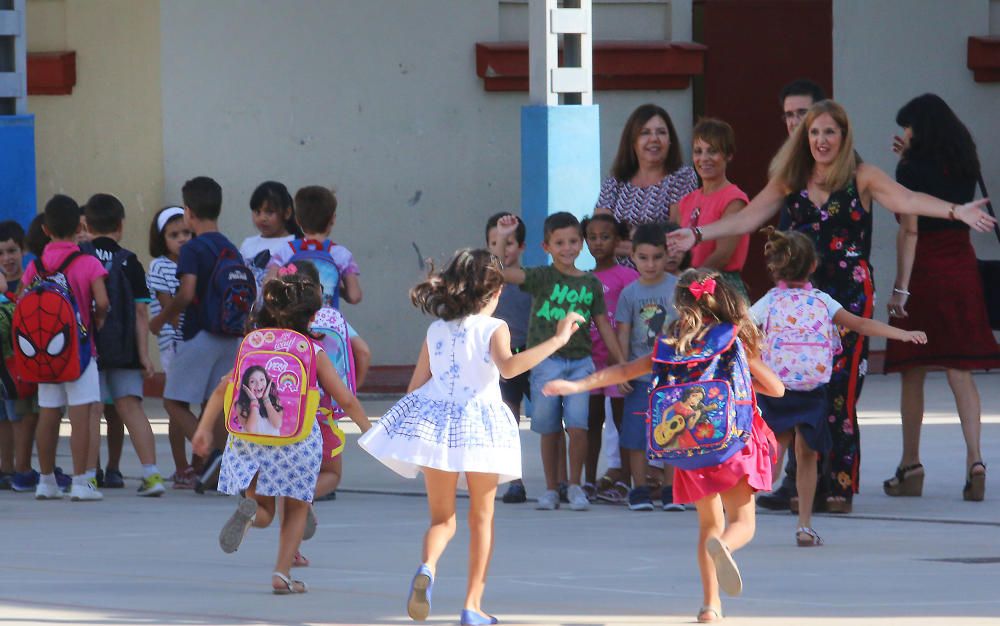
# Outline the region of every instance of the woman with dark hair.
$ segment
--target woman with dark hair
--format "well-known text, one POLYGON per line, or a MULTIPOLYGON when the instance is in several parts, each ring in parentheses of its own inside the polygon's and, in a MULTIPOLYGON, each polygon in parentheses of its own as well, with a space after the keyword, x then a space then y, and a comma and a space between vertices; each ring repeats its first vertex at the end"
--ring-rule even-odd
MULTIPOLYGON (((624 126, 615 158, 611 168, 611 176, 603 181, 594 213, 609 213, 632 229, 639 224, 669 221, 670 207, 699 186, 694 168, 683 164, 680 143, 670 116, 663 108, 653 104, 644 104, 635 109, 624 126)), ((631 252, 631 241, 623 241, 617 250, 619 262, 629 264, 628 256, 631 252)))
MULTIPOLYGON (((1000 368, 1000 352, 988 322, 975 253, 966 223, 909 215, 900 217, 897 251, 897 276, 888 307, 891 325, 904 329, 925 328, 929 339, 925 346, 891 342, 887 346, 885 371, 902 373, 901 402, 903 453, 895 475, 883 484, 887 496, 921 496, 924 475, 919 453, 925 377, 928 369, 944 369, 954 397, 967 449, 964 499, 978 501, 984 499, 986 470, 980 450, 980 397, 970 370, 1000 368)), ((945 102, 935 94, 924 94, 909 101, 897 113, 896 122, 904 132, 894 143, 894 150, 902 156, 896 170, 896 179, 902 186, 960 204, 973 200, 980 169, 976 146, 969 131, 945 102)))

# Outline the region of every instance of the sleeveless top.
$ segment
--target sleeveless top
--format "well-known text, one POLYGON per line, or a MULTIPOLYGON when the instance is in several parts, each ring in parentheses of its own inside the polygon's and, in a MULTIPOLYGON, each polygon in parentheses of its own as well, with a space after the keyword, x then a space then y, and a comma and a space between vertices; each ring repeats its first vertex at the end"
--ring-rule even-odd
POLYGON ((810 200, 807 189, 786 195, 781 223, 787 228, 803 233, 813 240, 817 250, 820 268, 846 267, 870 260, 873 217, 870 209, 863 206, 857 188, 856 180, 851 180, 846 186, 831 193, 826 202, 819 207, 810 200))

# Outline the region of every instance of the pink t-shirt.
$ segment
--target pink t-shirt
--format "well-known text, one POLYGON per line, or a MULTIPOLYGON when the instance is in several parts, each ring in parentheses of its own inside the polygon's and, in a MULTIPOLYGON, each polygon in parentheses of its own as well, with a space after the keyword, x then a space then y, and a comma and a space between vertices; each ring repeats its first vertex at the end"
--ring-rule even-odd
MULTIPOLYGON (((93 341, 93 330, 91 326, 91 316, 93 307, 92 282, 96 279, 108 275, 103 265, 95 256, 84 254, 72 262, 65 271, 65 275, 80 311, 82 322, 87 328, 93 341)), ((78 245, 72 242, 52 241, 45 246, 41 259, 44 267, 47 271, 53 271, 57 269, 70 253, 80 250, 78 245)), ((29 285, 37 273, 33 262, 25 269, 21 284, 29 285)))
MULTIPOLYGON (((607 309, 607 315, 612 329, 616 329, 615 312, 620 294, 625 287, 639 277, 639 273, 635 269, 620 265, 605 270, 593 272, 603 286, 604 297, 607 309)), ((607 362, 609 352, 607 347, 602 340, 595 324, 591 323, 590 329, 592 344, 592 356, 595 366, 599 369, 604 367, 607 362)))
MULTIPOLYGON (((727 206, 735 200, 741 200, 745 203, 750 203, 747 195, 734 184, 730 184, 709 194, 704 194, 701 188, 695 190, 683 197, 679 203, 680 221, 682 227, 704 226, 719 220, 727 206)), ((749 235, 742 235, 728 263, 723 267, 723 271, 738 271, 742 269, 747 257, 749 245, 749 235)), ((691 248, 691 265, 696 268, 701 267, 711 254, 716 250, 716 241, 705 241, 691 248)))

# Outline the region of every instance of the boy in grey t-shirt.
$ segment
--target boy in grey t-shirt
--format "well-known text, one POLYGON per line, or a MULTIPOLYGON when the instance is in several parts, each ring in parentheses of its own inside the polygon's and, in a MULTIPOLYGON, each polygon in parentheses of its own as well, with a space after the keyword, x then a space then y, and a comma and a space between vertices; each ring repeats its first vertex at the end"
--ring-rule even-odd
MULTIPOLYGON (((666 272, 668 258, 663 227, 656 224, 638 226, 633 238, 633 261, 640 274, 640 278, 624 288, 619 297, 616 313, 618 339, 622 346, 629 345, 628 361, 652 353, 657 337, 676 316, 673 303, 677 277, 666 272)), ((619 439, 623 457, 628 456, 633 485, 628 497, 628 505, 631 510, 653 510, 652 495, 647 483, 648 462, 646 456, 647 438, 645 422, 650 390, 650 377, 646 376, 622 386, 625 393, 624 416, 619 439)), ((668 475, 661 497, 664 510, 683 510, 683 506, 674 504, 672 498, 672 475, 668 475)))

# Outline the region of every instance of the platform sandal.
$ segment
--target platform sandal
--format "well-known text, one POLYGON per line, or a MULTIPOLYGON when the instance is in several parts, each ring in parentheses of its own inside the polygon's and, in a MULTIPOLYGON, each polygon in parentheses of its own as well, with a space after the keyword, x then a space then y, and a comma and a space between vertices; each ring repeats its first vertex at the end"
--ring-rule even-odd
POLYGON ((895 474, 892 478, 884 481, 883 488, 886 495, 894 497, 920 497, 922 494, 922 489, 925 475, 923 465, 918 463, 910 465, 897 467, 895 474))
POLYGON ((963 499, 967 501, 983 501, 985 497, 986 466, 982 461, 977 461, 970 466, 967 480, 963 489, 963 499), (983 467, 983 472, 974 474, 973 471, 978 466, 983 467))
POLYGON ((797 546, 802 547, 817 547, 823 545, 823 541, 813 528, 809 527, 799 527, 795 532, 797 546))

